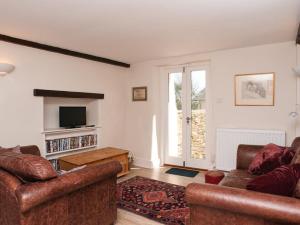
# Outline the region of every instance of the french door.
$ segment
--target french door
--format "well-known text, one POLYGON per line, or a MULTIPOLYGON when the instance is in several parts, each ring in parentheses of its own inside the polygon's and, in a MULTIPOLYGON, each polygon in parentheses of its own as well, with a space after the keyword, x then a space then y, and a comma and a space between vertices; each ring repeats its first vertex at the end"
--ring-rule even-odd
POLYGON ((169 69, 166 73, 168 77, 168 89, 167 114, 168 120, 167 139, 168 141, 165 153, 165 163, 168 164, 188 167, 201 168, 205 169, 209 167, 209 155, 207 149, 207 144, 208 110, 208 99, 207 91, 208 66, 200 66, 196 67, 188 66, 185 67, 169 69))

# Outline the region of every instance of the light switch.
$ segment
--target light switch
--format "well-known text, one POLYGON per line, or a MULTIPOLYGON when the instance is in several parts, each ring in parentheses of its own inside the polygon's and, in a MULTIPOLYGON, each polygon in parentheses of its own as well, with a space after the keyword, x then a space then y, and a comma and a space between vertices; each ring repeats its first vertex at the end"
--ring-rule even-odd
POLYGON ((223 98, 217 98, 216 103, 220 104, 223 103, 223 98))

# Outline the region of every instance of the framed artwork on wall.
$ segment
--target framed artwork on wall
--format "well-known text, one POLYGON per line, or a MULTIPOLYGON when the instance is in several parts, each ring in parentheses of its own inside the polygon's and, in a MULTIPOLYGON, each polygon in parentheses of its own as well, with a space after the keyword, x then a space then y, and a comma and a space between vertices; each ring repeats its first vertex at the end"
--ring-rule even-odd
POLYGON ((258 74, 239 74, 235 76, 235 105, 238 106, 274 106, 275 82, 275 73, 262 73, 258 74))
POLYGON ((147 87, 133 87, 132 90, 132 101, 147 101, 147 87))

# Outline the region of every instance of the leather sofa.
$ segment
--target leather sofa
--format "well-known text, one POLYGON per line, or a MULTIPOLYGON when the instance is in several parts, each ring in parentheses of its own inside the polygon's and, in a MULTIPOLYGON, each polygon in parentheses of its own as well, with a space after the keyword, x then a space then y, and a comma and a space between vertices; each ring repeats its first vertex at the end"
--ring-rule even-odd
MULTIPOLYGON (((3 225, 109 225, 114 223, 117 217, 116 198, 115 196, 117 173, 121 171, 121 166, 117 161, 112 161, 107 163, 99 165, 91 166, 72 172, 68 173, 46 181, 29 182, 25 183, 21 181, 18 177, 0 168, 0 224, 3 225)), ((37 146, 28 146, 26 147, 21 147, 21 152, 27 154, 41 155, 37 146)))
MULTIPOLYGON (((300 201, 295 198, 262 193, 246 190, 246 184, 255 177, 247 172, 249 165, 256 154, 263 146, 245 145, 239 145, 237 155, 237 164, 236 169, 229 172, 219 185, 202 184, 194 183, 188 185, 186 191, 186 199, 190 207, 191 215, 191 225, 276 225, 300 224, 300 201)), ((292 147, 296 148, 300 147, 300 136, 293 141, 292 147)))

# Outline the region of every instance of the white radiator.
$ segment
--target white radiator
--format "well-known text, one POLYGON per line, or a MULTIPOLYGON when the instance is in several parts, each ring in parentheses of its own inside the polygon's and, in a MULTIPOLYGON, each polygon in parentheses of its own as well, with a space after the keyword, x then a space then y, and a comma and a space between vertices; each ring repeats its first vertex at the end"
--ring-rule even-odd
POLYGON ((286 135, 284 131, 259 130, 235 129, 229 129, 220 128, 217 129, 216 160, 216 168, 220 170, 229 171, 236 168, 236 164, 237 148, 239 144, 266 145, 264 144, 273 143, 281 146, 285 146, 286 135))

